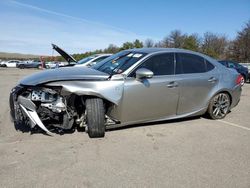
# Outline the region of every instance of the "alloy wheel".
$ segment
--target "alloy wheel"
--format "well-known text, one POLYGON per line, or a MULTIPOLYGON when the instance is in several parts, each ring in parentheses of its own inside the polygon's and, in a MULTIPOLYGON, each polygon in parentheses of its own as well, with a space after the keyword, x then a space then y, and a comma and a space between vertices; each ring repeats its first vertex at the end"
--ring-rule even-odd
POLYGON ((216 95, 213 100, 212 112, 214 117, 217 119, 220 119, 225 117, 229 109, 230 104, 230 100, 228 95, 224 93, 219 93, 221 94, 216 95))

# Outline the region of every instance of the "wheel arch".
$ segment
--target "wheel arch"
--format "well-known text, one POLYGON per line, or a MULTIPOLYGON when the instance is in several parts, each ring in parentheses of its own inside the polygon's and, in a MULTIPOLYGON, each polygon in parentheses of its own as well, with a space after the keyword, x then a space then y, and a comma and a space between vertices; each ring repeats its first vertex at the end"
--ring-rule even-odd
POLYGON ((98 98, 102 99, 105 106, 105 112, 106 112, 111 108, 116 105, 115 103, 110 100, 107 99, 99 95, 82 95, 80 96, 85 102, 87 99, 94 98, 98 98))
MULTIPOLYGON (((232 95, 230 91, 226 89, 222 89, 218 91, 213 95, 212 96, 209 101, 210 102, 211 99, 215 96, 220 93, 224 93, 228 94, 228 95, 230 99, 230 106, 231 108, 232 100, 232 95)), ((209 104, 210 103, 208 103, 208 104, 209 104)))

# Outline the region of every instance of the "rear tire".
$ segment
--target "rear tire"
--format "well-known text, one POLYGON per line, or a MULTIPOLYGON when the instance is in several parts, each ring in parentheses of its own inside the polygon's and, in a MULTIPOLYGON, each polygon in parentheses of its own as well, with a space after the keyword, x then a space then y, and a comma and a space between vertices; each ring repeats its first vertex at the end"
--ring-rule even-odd
POLYGON ((216 95, 210 100, 210 101, 208 109, 208 111, 207 111, 210 118, 215 120, 218 119, 223 119, 227 114, 229 110, 230 104, 231 103, 229 95, 226 93, 220 93, 216 95))
POLYGON ((105 126, 104 122, 105 118, 104 107, 103 100, 99 98, 91 98, 86 100, 86 114, 87 120, 88 134, 90 138, 95 138, 104 137, 105 135, 105 126))

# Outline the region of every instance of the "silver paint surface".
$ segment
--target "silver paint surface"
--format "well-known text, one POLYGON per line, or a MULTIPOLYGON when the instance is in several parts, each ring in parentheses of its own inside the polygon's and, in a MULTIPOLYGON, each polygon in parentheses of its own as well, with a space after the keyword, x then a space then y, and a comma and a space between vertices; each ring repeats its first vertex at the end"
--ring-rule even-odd
POLYGON ((104 80, 109 78, 109 75, 105 73, 92 69, 84 67, 64 67, 56 69, 48 70, 47 70, 33 74, 30 76, 28 76, 21 80, 19 84, 23 85, 34 86, 45 83, 54 81, 71 80, 104 80))
POLYGON ((186 50, 174 49, 134 49, 140 52, 145 52, 149 54, 132 66, 121 75, 114 75, 109 80, 109 75, 89 68, 78 67, 57 69, 36 74, 30 77, 23 79, 20 83, 24 85, 29 85, 34 86, 40 84, 47 86, 61 86, 64 95, 73 93, 77 95, 97 96, 111 102, 113 104, 106 114, 122 123, 114 126, 120 126, 138 123, 150 122, 162 120, 172 119, 203 114, 206 110, 209 104, 210 99, 216 94, 220 92, 228 92, 232 99, 231 108, 238 104, 241 93, 241 86, 236 86, 235 81, 238 75, 236 71, 226 68, 215 60, 202 54, 186 50), (139 79, 128 77, 130 73, 146 59, 156 54, 170 52, 178 52, 195 54, 205 58, 214 65, 214 69, 206 73, 188 74, 183 74, 164 76, 154 76, 151 78, 139 79))

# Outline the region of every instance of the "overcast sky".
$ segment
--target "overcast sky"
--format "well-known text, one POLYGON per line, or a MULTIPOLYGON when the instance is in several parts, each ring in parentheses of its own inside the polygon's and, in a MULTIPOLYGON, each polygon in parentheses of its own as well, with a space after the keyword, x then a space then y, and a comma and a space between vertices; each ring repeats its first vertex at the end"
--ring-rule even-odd
POLYGON ((125 1, 109 0, 104 1, 98 0, 85 1, 77 0, 66 1, 58 0, 21 0, 17 1, 7 0, 0 0, 0 52, 12 52, 45 55, 52 55, 51 43, 55 43, 70 53, 81 53, 86 51, 105 48, 110 44, 120 45, 124 42, 137 39, 144 40, 148 37, 158 41, 175 29, 179 29, 184 32, 189 34, 194 33, 202 34, 207 31, 223 34, 232 39, 236 34, 250 18, 250 0, 216 0, 207 1, 203 0, 175 0, 170 1, 164 0, 137 0, 123 0, 125 1))

